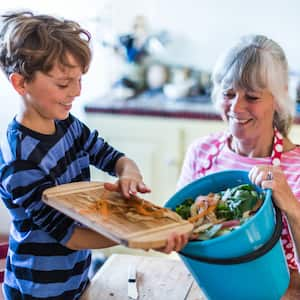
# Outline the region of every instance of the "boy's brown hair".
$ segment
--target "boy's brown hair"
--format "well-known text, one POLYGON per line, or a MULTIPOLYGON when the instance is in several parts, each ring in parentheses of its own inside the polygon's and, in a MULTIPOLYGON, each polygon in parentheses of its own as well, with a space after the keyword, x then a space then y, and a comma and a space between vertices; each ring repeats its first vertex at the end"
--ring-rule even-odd
POLYGON ((67 54, 71 54, 81 67, 83 73, 87 72, 91 59, 91 50, 89 46, 90 38, 89 32, 81 28, 79 24, 73 21, 60 19, 47 15, 35 15, 31 12, 19 12, 15 13, 5 14, 1 16, 0 31, 0 65, 7 76, 15 72, 23 75, 26 81, 31 81, 34 77, 35 71, 40 71, 47 74, 57 62, 61 66, 70 67, 67 58, 67 54))

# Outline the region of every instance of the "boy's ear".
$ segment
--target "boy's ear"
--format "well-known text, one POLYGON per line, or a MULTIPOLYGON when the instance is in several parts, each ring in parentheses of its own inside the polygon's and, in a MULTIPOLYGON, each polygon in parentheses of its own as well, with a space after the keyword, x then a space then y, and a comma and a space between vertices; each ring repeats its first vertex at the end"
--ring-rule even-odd
POLYGON ((22 96, 24 95, 26 90, 25 89, 25 77, 20 74, 15 72, 11 74, 10 73, 9 79, 12 85, 17 92, 22 96))

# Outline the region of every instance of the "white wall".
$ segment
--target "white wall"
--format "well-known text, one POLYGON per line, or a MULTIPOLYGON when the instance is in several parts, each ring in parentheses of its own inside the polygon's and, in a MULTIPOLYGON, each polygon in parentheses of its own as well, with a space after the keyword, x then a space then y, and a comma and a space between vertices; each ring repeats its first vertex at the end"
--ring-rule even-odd
POLYGON ((210 71, 218 55, 241 35, 249 33, 257 33, 266 34, 280 43, 286 52, 292 71, 300 71, 300 40, 298 30, 300 26, 300 20, 299 16, 300 4, 299 0, 254 0, 250 1, 234 0, 129 0, 87 0, 83 1, 57 0, 42 1, 36 0, 11 0, 1 4, 0 12, 15 9, 25 8, 44 13, 50 13, 74 19, 90 30, 93 36, 94 58, 90 72, 84 80, 85 88, 81 97, 81 102, 94 97, 104 91, 115 78, 118 67, 116 60, 112 58, 108 51, 101 47, 99 41, 103 34, 114 33, 123 33, 131 31, 131 26, 136 15, 145 15, 153 31, 166 30, 170 33, 171 39, 166 51, 159 56, 167 62, 193 66, 210 71), (96 23, 96 19, 102 21, 96 23))
MULTIPOLYGON (((15 94, 8 81, 2 72, 0 72, 0 129, 0 136, 5 135, 6 125, 13 117, 17 109, 18 103, 18 99, 15 94)), ((9 226, 9 222, 10 218, 0 198, 0 234, 3 233, 8 232, 9 226)))
POLYGON ((135 0, 123 1, 111 1, 113 24, 119 30, 128 29, 131 21, 136 14, 145 14, 154 28, 159 29, 167 29, 174 37, 174 45, 170 54, 170 60, 196 65, 202 68, 209 69, 213 66, 216 58, 223 49, 228 46, 241 35, 248 33, 260 33, 268 35, 277 41, 283 46, 292 65, 296 68, 300 68, 300 40, 298 37, 298 30, 300 23, 299 13, 300 9, 300 2, 296 0, 288 0, 284 1, 276 0, 254 0, 250 1, 234 0, 228 0, 224 1, 216 0, 187 0, 183 1, 179 0, 153 0, 145 1, 135 0))
MULTIPOLYGON (((248 33, 259 33, 268 35, 281 44, 286 52, 292 70, 298 72, 300 68, 300 38, 299 34, 300 22, 300 0, 254 0, 250 1, 234 0, 134 0, 100 0, 70 1, 52 0, 48 1, 32 0, 11 0, 1 2, 0 12, 17 8, 25 8, 44 13, 52 13, 77 20, 89 29, 94 37, 94 59, 88 75, 83 79, 83 91, 74 108, 73 113, 81 115, 82 104, 102 93, 115 78, 118 66, 114 58, 101 48, 97 40, 106 28, 113 32, 122 33, 130 31, 134 15, 145 15, 148 19, 153 31, 165 29, 169 31, 172 41, 169 45, 166 52, 160 56, 167 62, 194 66, 207 70, 211 69, 218 55, 236 39, 241 35, 248 33), (95 18, 103 20, 101 25, 95 23, 95 18)), ((0 82, 0 134, 4 133, 7 123, 15 113, 18 103, 17 97, 1 73, 0 82)), ((8 217, 4 209, 0 205, 0 232, 7 229, 8 217)))

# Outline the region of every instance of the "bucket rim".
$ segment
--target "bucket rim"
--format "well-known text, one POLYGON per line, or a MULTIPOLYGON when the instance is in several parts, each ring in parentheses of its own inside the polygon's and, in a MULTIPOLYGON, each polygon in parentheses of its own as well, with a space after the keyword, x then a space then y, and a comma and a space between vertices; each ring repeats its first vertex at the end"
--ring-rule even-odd
MULTIPOLYGON (((265 198, 262 205, 256 213, 248 220, 244 223, 238 228, 234 230, 229 233, 206 240, 190 240, 186 246, 190 245, 197 246, 199 245, 204 246, 210 246, 228 239, 229 238, 233 238, 237 235, 243 230, 247 227, 251 226, 251 225, 255 220, 257 218, 262 214, 266 206, 271 205, 274 209, 272 202, 272 189, 267 189, 263 190, 257 185, 250 183, 260 192, 265 192, 265 198)), ((228 173, 243 174, 244 176, 249 174, 249 172, 244 170, 223 170, 225 171, 220 171, 209 174, 194 181, 185 186, 169 199, 165 206, 169 208, 168 203, 172 201, 176 194, 184 190, 188 189, 192 186, 205 179, 206 181, 210 177, 216 176, 228 173)), ((174 210, 175 206, 171 206, 171 209, 174 210)), ((273 208, 274 218, 275 218, 275 213, 273 208)), ((177 205, 183 202, 184 200, 182 202, 175 204, 177 205)), ((274 220, 274 227, 275 225, 275 219, 274 220)))

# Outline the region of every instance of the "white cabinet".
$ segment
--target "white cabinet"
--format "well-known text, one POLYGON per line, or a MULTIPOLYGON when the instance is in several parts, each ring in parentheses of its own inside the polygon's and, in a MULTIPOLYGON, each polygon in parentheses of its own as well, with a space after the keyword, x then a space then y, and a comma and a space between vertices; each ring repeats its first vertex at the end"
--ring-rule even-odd
POLYGON ((289 136, 293 143, 295 143, 299 145, 300 145, 300 125, 293 124, 289 136))
POLYGON ((184 151, 186 151, 187 147, 196 139, 199 137, 208 135, 209 134, 217 132, 221 132, 227 128, 227 124, 222 121, 208 120, 185 120, 187 121, 182 121, 182 126, 184 129, 184 151))

